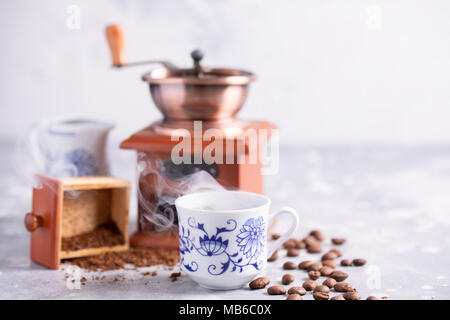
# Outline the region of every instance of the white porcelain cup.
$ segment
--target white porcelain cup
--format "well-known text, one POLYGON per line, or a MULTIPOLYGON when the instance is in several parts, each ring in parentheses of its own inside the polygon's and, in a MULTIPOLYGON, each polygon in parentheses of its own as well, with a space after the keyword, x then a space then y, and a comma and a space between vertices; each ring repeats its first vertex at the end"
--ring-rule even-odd
POLYGON ((113 124, 92 120, 66 120, 62 121, 44 121, 31 131, 30 136, 32 155, 39 168, 39 171, 56 178, 82 176, 109 175, 109 169, 106 152, 106 145, 108 133, 114 126, 113 124))
POLYGON ((208 191, 180 196, 175 202, 178 216, 180 253, 180 262, 182 270, 193 280, 201 286, 209 289, 224 290, 240 288, 247 284, 265 269, 267 260, 279 246, 291 236, 298 226, 298 215, 294 209, 285 206, 275 213, 269 215, 269 210, 271 202, 268 197, 260 194, 238 191, 208 191), (287 231, 268 248, 267 235, 268 228, 274 219, 286 215, 292 220, 287 231))

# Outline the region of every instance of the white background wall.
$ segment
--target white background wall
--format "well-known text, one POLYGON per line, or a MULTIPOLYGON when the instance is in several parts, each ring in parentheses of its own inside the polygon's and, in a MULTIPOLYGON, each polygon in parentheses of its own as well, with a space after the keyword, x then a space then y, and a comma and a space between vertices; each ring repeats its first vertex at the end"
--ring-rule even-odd
POLYGON ((205 64, 246 68, 257 73, 259 79, 252 87, 248 101, 241 113, 241 117, 269 119, 279 124, 284 144, 311 143, 330 144, 339 143, 445 143, 450 141, 450 1, 444 0, 284 0, 172 1, 138 0, 129 1, 83 0, 5 0, 0 2, 0 140, 11 140, 27 131, 32 123, 44 118, 84 116, 109 120, 118 124, 113 136, 119 139, 160 117, 151 100, 146 86, 139 78, 149 68, 143 67, 118 71, 110 69, 110 58, 103 32, 105 25, 114 22, 123 22, 127 29, 127 53, 130 60, 165 58, 182 65, 190 63, 189 52, 197 46, 206 52, 205 64), (73 3, 81 8, 81 30, 72 30, 67 27, 67 7, 73 3))

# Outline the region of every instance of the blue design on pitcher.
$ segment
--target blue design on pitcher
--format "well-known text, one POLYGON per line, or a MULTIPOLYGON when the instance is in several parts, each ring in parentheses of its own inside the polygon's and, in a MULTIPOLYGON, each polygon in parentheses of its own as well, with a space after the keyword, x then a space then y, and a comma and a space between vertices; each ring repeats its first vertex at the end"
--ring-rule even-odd
POLYGON ((84 149, 80 148, 69 152, 65 154, 65 160, 69 163, 73 164, 76 168, 77 171, 76 176, 87 176, 98 175, 98 169, 95 164, 95 160, 93 155, 88 151, 84 149))
POLYGON ((238 271, 242 273, 245 267, 252 267, 257 270, 261 270, 263 263, 261 255, 264 250, 266 228, 262 217, 248 219, 239 230, 240 231, 235 240, 238 244, 239 249, 238 252, 231 253, 227 251, 230 239, 224 239, 227 233, 234 231, 237 227, 237 222, 233 219, 228 219, 225 227, 217 228, 215 234, 211 235, 205 230, 204 224, 196 222, 195 218, 189 217, 187 222, 188 226, 184 226, 180 221, 180 231, 179 235, 181 263, 188 271, 195 272, 199 269, 197 261, 186 262, 187 255, 194 251, 203 256, 207 257, 224 255, 225 260, 218 265, 213 263, 208 266, 207 271, 212 275, 219 275, 225 273, 228 269, 232 272, 238 271), (200 230, 201 234, 197 242, 191 230, 200 230))
POLYGON ((246 256, 248 258, 256 257, 263 251, 266 238, 266 233, 264 220, 261 216, 257 218, 251 218, 247 220, 240 230, 240 232, 237 236, 237 242, 240 249, 246 256))

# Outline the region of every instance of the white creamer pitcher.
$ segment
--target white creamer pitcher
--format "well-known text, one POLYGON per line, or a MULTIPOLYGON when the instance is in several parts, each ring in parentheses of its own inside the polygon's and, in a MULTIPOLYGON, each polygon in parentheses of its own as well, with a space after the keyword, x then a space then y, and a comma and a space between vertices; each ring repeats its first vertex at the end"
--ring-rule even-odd
POLYGON ((106 151, 106 145, 108 133, 114 126, 113 124, 94 120, 83 120, 69 120, 48 122, 44 121, 30 133, 30 139, 33 158, 46 175, 58 178, 80 176, 109 175, 109 168, 106 151))

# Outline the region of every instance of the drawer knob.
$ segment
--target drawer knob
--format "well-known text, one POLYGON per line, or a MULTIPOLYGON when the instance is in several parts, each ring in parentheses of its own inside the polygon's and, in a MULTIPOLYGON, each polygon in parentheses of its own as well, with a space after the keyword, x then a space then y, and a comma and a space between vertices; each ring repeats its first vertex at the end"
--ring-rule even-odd
POLYGON ((26 229, 30 232, 32 232, 36 230, 38 228, 42 226, 43 226, 43 220, 41 216, 38 216, 33 213, 27 213, 24 221, 26 229))

